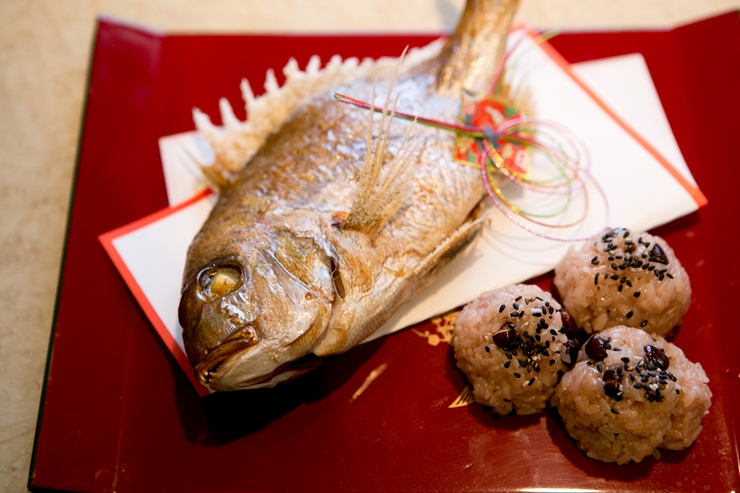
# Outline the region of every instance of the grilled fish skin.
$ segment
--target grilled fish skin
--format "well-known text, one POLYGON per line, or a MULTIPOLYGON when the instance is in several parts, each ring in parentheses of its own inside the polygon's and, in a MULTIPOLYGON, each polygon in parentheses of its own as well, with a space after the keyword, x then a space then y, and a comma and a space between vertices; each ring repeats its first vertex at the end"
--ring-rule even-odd
MULTIPOLYGON (((406 300, 429 282, 437 271, 474 235, 480 225, 472 216, 484 194, 478 170, 453 162, 453 137, 432 128, 414 128, 414 145, 403 144, 409 123, 387 118, 377 138, 368 138, 367 133, 372 117, 368 112, 337 103, 330 92, 304 103, 269 137, 238 174, 221 179, 221 198, 188 251, 179 315, 187 354, 201 383, 219 391, 273 386, 313 369, 323 356, 345 352, 377 329, 406 300)), ((508 27, 519 0, 470 0, 456 32, 448 40, 437 57, 413 68, 395 81, 398 107, 445 121, 457 121, 462 87, 487 91, 503 52, 508 27)), ((376 83, 363 79, 335 89, 368 102, 377 94, 390 95, 393 77, 376 83)))

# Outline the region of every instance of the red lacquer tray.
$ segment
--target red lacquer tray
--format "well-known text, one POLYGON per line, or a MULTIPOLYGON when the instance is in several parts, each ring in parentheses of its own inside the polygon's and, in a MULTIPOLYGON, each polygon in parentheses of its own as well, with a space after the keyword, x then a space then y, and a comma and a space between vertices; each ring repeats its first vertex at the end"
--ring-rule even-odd
MULTIPOLYGON (((199 398, 148 322, 98 241, 98 235, 166 207, 167 203, 156 138, 192 129, 190 110, 195 105, 216 116, 218 97, 226 96, 240 109, 239 82, 245 76, 258 88, 268 67, 279 69, 293 55, 303 67, 311 55, 373 56, 398 54, 406 44, 421 45, 433 39, 427 36, 163 36, 106 20, 100 22, 92 62, 76 180, 56 316, 30 479, 30 488, 92 492, 279 491, 727 491, 740 488, 737 427, 740 421, 740 368, 735 308, 740 306, 735 183, 737 154, 734 144, 740 120, 740 23, 736 12, 670 31, 564 34, 551 42, 571 63, 639 51, 644 55, 684 156, 710 204, 698 212, 656 230, 670 241, 691 276, 694 292, 691 309, 675 341, 692 360, 701 361, 711 380, 713 404, 697 443, 684 452, 663 452, 663 459, 618 467, 584 458, 552 415, 494 419, 478 405, 449 409, 465 384, 446 343, 433 346, 410 329, 375 341, 328 360, 315 372, 278 388, 199 398), (374 370, 378 377, 360 393, 363 383, 374 370)), ((549 290, 552 278, 546 276, 535 281, 549 290)), ((417 330, 435 332, 430 322, 417 330)))

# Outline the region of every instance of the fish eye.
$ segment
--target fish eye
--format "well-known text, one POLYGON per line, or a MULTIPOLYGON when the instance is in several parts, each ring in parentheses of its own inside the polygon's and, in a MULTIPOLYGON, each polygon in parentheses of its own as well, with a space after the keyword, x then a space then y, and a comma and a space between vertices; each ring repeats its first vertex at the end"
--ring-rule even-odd
POLYGON ((241 267, 236 264, 229 263, 227 264, 217 265, 208 267, 199 273, 199 293, 201 298, 208 302, 221 298, 235 291, 243 284, 242 271, 241 267))

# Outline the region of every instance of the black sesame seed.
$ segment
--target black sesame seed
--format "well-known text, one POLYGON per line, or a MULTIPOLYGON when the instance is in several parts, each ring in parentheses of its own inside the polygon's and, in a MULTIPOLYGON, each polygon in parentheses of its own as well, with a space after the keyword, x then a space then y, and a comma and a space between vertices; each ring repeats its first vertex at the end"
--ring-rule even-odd
POLYGON ((633 385, 634 388, 639 389, 643 387, 643 384, 638 382, 633 385))
POLYGON ((516 378, 520 378, 521 376, 521 374, 517 372, 514 372, 513 374, 516 378))
POLYGON ((602 363, 597 363, 597 365, 596 366, 598 371, 601 372, 603 371, 603 367, 602 363))
POLYGON ((626 280, 626 284, 630 287, 632 287, 633 286, 631 281, 630 280, 626 280))
POLYGON ((550 359, 549 361, 549 365, 551 366, 554 365, 555 361, 554 359, 550 359))
POLYGON ((528 382, 529 387, 530 386, 534 383, 535 379, 533 376, 528 382))
POLYGON ((510 312, 509 315, 512 318, 517 318, 519 314, 519 312, 517 311, 512 311, 514 312, 510 312))
POLYGON ((513 303, 513 305, 512 305, 515 310, 518 310, 519 308, 519 307, 518 303, 513 303))
POLYGON ((599 274, 597 274, 599 273, 595 274, 594 281, 594 285, 597 285, 598 283, 598 278, 599 274))
POLYGON ((593 361, 589 360, 586 363, 587 365, 592 366, 594 364, 593 361))
POLYGON ((521 294, 520 297, 519 295, 516 299, 515 297, 515 302, 517 302, 521 300, 522 298, 521 294))
POLYGON ((619 278, 619 276, 615 274, 610 277, 613 280, 618 280, 619 278))
POLYGON ((503 312, 503 311, 505 308, 505 304, 501 304, 498 311, 499 311, 499 313, 503 312))
POLYGON ((505 366, 503 367, 508 369, 511 365, 511 361, 507 361, 504 365, 505 366))
POLYGON ((621 351, 621 348, 617 347, 613 348, 613 351, 621 351))
POLYGON ((633 315, 633 311, 631 310, 624 316, 628 319, 630 319, 633 315))
POLYGON ((648 320, 645 320, 640 323, 640 327, 644 327, 648 324, 648 320))
POLYGON ((618 287, 618 292, 621 292, 623 290, 623 286, 621 283, 618 287))
POLYGON ((619 413, 616 409, 612 408, 611 407, 611 412, 615 414, 619 414, 619 413))
POLYGON ((617 270, 618 268, 616 263, 612 263, 611 265, 612 269, 617 270))
POLYGON ((490 352, 490 350, 489 346, 486 345, 485 347, 485 351, 488 352, 490 352))
POLYGON ((678 389, 675 390, 676 394, 680 394, 680 390, 678 389))
POLYGON ((641 294, 642 293, 638 291, 634 293, 633 292, 633 297, 635 298, 639 298, 641 294))
POLYGON ((665 275, 671 279, 674 279, 673 275, 669 273, 665 273, 667 274, 665 275))
POLYGON ((627 363, 631 360, 630 359, 629 357, 622 357, 621 360, 622 361, 626 363, 627 363))

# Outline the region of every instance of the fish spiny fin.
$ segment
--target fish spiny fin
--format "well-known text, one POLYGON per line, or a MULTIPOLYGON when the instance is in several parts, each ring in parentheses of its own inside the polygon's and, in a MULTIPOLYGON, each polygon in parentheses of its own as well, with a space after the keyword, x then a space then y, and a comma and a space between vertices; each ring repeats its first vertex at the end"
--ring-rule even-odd
MULTIPOLYGON (((413 125, 409 126, 402 142, 393 159, 385 165, 385 172, 381 174, 390 134, 390 128, 394 118, 398 95, 395 99, 392 110, 387 112, 395 79, 397 75, 396 69, 390 83, 383 109, 379 127, 379 134, 374 143, 372 138, 373 128, 373 111, 368 113, 368 127, 366 135, 366 152, 352 208, 342 229, 352 230, 368 234, 372 239, 398 210, 411 191, 409 184, 412 180, 411 172, 412 166, 408 166, 409 157, 415 153, 416 145, 409 143, 409 138, 413 125)), ((373 87, 371 100, 375 99, 375 87, 373 87)))
MULTIPOLYGON (((214 152, 215 158, 213 165, 202 167, 207 179, 218 188, 222 189, 230 184, 238 173, 264 143, 268 136, 277 131, 294 111, 306 101, 327 93, 333 88, 359 80, 382 76, 398 65, 398 57, 385 57, 374 60, 367 58, 361 61, 355 57, 344 59, 335 54, 323 69, 318 55, 311 57, 305 71, 300 71, 297 61, 291 58, 283 69, 285 83, 280 87, 272 69, 267 73, 264 94, 256 97, 247 79, 242 81, 241 89, 248 120, 243 122, 238 120, 227 100, 223 99, 219 103, 223 128, 214 125, 206 114, 197 109, 193 110, 194 123, 214 152)), ((402 73, 438 55, 443 42, 436 41, 425 47, 410 50, 400 67, 402 73)))

